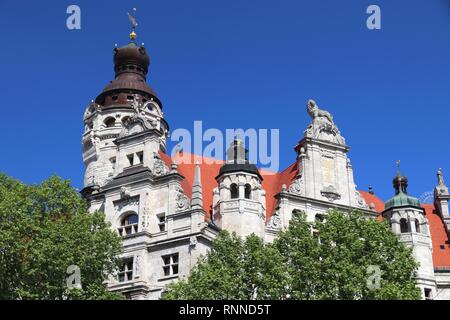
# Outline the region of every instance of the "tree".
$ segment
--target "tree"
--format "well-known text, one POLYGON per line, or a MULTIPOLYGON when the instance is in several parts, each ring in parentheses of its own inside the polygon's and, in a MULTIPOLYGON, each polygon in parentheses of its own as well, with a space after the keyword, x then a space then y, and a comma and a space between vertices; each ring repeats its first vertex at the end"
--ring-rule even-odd
POLYGON ((252 234, 244 240, 223 230, 213 242, 211 251, 195 266, 190 276, 168 286, 164 299, 250 299, 254 298, 291 299, 420 299, 420 290, 416 287, 414 279, 417 265, 409 249, 392 233, 387 223, 371 219, 359 212, 343 213, 331 210, 324 222, 307 222, 303 213, 293 217, 287 230, 280 232, 273 244, 264 244, 260 238, 252 234))
POLYGON ((287 286, 286 278, 287 274, 283 269, 282 258, 274 248, 265 246, 259 237, 251 235, 244 240, 234 234, 230 235, 227 231, 221 231, 213 242, 212 247, 205 257, 201 257, 187 280, 182 279, 169 285, 163 298, 169 300, 182 299, 193 300, 210 299, 221 300, 244 299, 281 298, 284 293, 283 288, 287 286))
POLYGON ((347 300, 360 299, 420 299, 420 290, 416 287, 414 279, 418 265, 413 258, 411 250, 394 235, 386 222, 368 218, 363 213, 357 212, 343 213, 336 211, 331 211, 327 216, 325 222, 317 222, 310 224, 306 221, 304 213, 293 217, 287 230, 280 233, 279 237, 275 240, 274 245, 282 256, 291 276, 290 298, 295 299, 343 299, 347 300), (316 231, 311 233, 311 228, 316 231))
POLYGON ((101 212, 88 213, 86 203, 69 182, 55 176, 51 177, 40 185, 27 185, 0 173, 0 299, 119 299, 120 295, 108 292, 102 282, 117 270, 119 261, 117 257, 121 250, 121 238, 112 231, 101 212), (67 287, 66 280, 68 276, 66 272, 69 266, 77 266, 81 273, 81 289, 67 287))

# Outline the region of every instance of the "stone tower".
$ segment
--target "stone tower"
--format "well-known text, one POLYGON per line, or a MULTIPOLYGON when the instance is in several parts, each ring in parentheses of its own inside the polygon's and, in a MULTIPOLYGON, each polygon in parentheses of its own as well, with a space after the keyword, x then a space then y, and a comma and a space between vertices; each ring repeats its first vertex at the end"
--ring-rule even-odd
POLYGON ((213 210, 213 221, 219 228, 233 232, 243 237, 254 233, 262 237, 264 236, 266 209, 266 194, 261 185, 263 179, 255 165, 250 163, 247 157, 247 151, 242 141, 237 139, 229 146, 227 153, 227 161, 221 168, 219 174, 216 178, 219 187, 214 189, 213 210))
POLYGON ((192 203, 182 186, 184 178, 177 170, 177 166, 166 154, 166 141, 169 131, 169 127, 163 116, 162 105, 156 94, 146 83, 150 59, 144 46, 135 44, 136 33, 132 32, 130 44, 114 49, 114 63, 115 79, 110 82, 93 102, 88 105, 84 115, 85 131, 82 138, 85 173, 83 195, 88 201, 90 211, 100 210, 104 212, 107 220, 115 231, 123 238, 122 264, 118 274, 110 277, 108 284, 109 290, 121 292, 129 299, 156 299, 160 297, 166 285, 182 276, 186 276, 200 255, 205 253, 212 238, 210 232, 201 232, 205 227, 205 214, 202 204, 202 190, 199 166, 195 166, 195 182, 192 189, 192 203))
POLYGON ((407 189, 408 181, 406 177, 399 174, 393 180, 393 184, 395 191, 395 196, 388 200, 385 204, 385 209, 382 214, 383 218, 387 219, 392 227, 392 231, 409 247, 413 249, 413 255, 416 260, 420 264, 417 273, 417 284, 421 289, 423 298, 428 299, 432 299, 436 294, 436 281, 434 271, 432 256, 432 245, 428 220, 426 218, 424 209, 421 207, 418 199, 407 194, 407 189))

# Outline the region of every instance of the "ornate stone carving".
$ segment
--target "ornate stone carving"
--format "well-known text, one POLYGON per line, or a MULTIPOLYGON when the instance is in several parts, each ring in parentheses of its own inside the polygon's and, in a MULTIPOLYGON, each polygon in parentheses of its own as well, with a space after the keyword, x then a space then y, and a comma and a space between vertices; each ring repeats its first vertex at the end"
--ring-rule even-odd
POLYGON ((330 185, 326 187, 321 191, 321 195, 328 199, 331 202, 333 202, 340 199, 341 197, 341 196, 333 186, 330 185))
POLYGON ((181 187, 177 187, 176 202, 176 211, 183 211, 189 209, 190 203, 189 199, 188 198, 184 193, 181 187))
POLYGON ((131 135, 146 131, 152 129, 156 126, 151 125, 153 124, 147 120, 141 115, 138 113, 136 113, 126 120, 126 121, 122 130, 119 135, 119 138, 125 137, 131 135))
MULTIPOLYGON (((120 200, 114 202, 114 206, 117 213, 120 213, 126 206, 132 207, 137 210, 139 206, 139 196, 134 196, 136 197, 131 197, 123 198, 120 200)), ((127 188, 122 187, 125 189, 127 188)))
POLYGON ((153 170, 152 170, 154 175, 157 176, 161 176, 167 174, 169 171, 168 167, 166 166, 164 162, 161 158, 158 153, 154 152, 154 157, 153 170))
POLYGON ((190 238, 189 249, 192 250, 196 248, 198 241, 196 236, 191 236, 190 238))
POLYGON ((135 276, 133 277, 137 278, 140 277, 141 273, 142 263, 142 257, 141 255, 137 255, 135 258, 135 276))
POLYGON ((150 209, 151 205, 149 194, 147 192, 146 196, 142 210, 141 225, 143 230, 145 230, 149 227, 150 223, 150 219, 151 211, 150 209))
POLYGON ((336 125, 334 124, 332 115, 327 111, 320 109, 314 100, 309 100, 307 104, 307 111, 312 119, 312 123, 310 124, 305 132, 305 137, 317 139, 345 145, 345 140, 342 136, 336 125))
POLYGON ((289 193, 297 194, 301 194, 303 190, 303 180, 299 177, 290 185, 289 189, 289 193))
POLYGON ((269 220, 267 227, 271 229, 275 229, 277 230, 281 229, 282 223, 281 219, 278 208, 277 211, 273 214, 269 220))
POLYGON ((120 193, 120 197, 123 199, 128 199, 130 196, 130 192, 128 188, 123 186, 122 188, 121 186, 120 193))
POLYGON ((358 207, 368 209, 366 208, 370 208, 369 207, 361 195, 360 192, 356 190, 355 192, 355 196, 356 202, 358 207))

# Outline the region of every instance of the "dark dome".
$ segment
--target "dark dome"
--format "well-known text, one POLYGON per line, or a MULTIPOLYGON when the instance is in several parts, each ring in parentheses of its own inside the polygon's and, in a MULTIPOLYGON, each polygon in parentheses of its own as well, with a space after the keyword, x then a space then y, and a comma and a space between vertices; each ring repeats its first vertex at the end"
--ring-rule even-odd
POLYGON ((263 179, 259 172, 258 168, 254 164, 248 163, 225 163, 220 169, 218 177, 223 175, 224 174, 239 172, 243 172, 253 174, 259 177, 259 178, 262 182, 263 179))
MULTIPOLYGON (((162 106, 155 92, 146 82, 146 77, 149 69, 150 59, 144 46, 139 46, 132 42, 127 45, 119 48, 114 48, 114 63, 115 79, 111 81, 103 90, 101 94, 96 99, 96 104, 105 105, 105 97, 116 95, 121 92, 134 93, 153 98, 162 106)), ((108 105, 112 102, 106 101, 108 105)))
POLYGON ((119 48, 114 48, 114 62, 116 74, 121 66, 128 66, 126 65, 141 67, 144 71, 145 74, 147 74, 149 65, 150 63, 150 59, 146 51, 145 47, 141 46, 138 46, 133 42, 126 46, 119 48))

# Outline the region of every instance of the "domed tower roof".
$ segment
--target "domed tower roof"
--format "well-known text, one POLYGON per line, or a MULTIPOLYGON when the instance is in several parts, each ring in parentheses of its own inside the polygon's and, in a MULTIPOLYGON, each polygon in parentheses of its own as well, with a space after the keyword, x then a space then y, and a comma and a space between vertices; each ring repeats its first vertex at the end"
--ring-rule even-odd
POLYGON ((105 106, 116 104, 126 104, 126 99, 116 100, 119 93, 139 94, 147 100, 155 99, 162 108, 162 106, 154 90, 146 83, 148 70, 150 63, 150 59, 146 49, 143 44, 139 46, 135 43, 136 33, 134 31, 130 34, 131 42, 124 46, 114 49, 114 54, 113 59, 114 63, 115 79, 110 82, 97 97, 95 103, 105 106))
POLYGON ((263 179, 256 165, 251 163, 247 158, 247 154, 248 152, 245 147, 243 141, 235 139, 227 151, 227 160, 225 164, 220 168, 219 174, 217 178, 225 174, 239 172, 243 172, 253 174, 257 176, 262 181, 263 179))
POLYGON ((408 180, 406 176, 402 176, 399 171, 396 176, 393 180, 393 185, 396 193, 395 196, 388 200, 385 204, 385 210, 392 208, 408 206, 416 207, 421 208, 420 203, 418 199, 414 197, 408 195, 407 192, 408 180))

